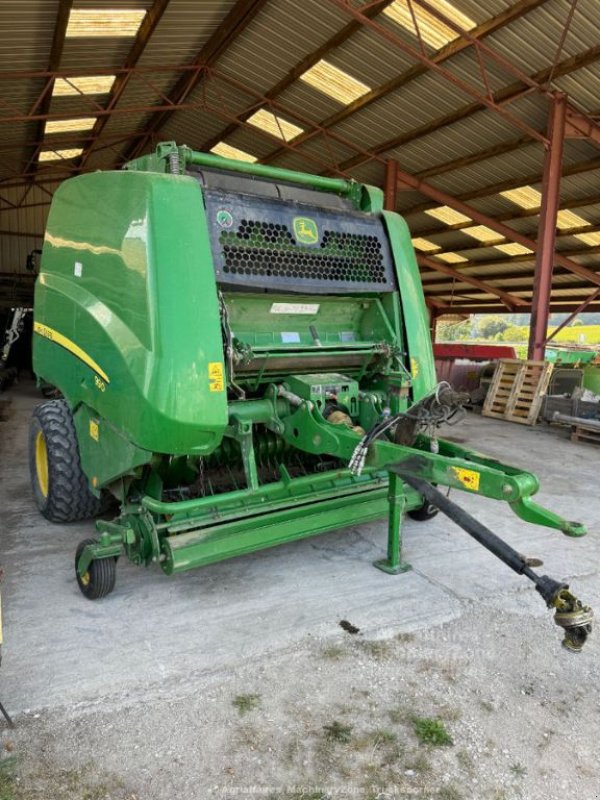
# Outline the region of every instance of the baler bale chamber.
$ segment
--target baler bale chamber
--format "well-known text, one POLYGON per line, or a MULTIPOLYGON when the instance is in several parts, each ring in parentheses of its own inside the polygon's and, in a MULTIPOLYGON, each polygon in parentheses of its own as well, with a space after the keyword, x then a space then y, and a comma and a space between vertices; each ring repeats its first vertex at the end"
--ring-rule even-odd
POLYGON ((96 521, 98 537, 81 542, 75 557, 79 589, 90 599, 102 598, 114 588, 117 558, 124 554, 137 564, 158 563, 168 575, 288 541, 381 518, 388 517, 388 554, 375 564, 393 575, 409 568, 401 559, 401 523, 405 511, 424 521, 440 508, 514 569, 532 579, 548 604, 559 610, 573 650, 585 641, 592 615, 560 583, 534 573, 528 561, 490 534, 476 533, 437 497, 435 484, 505 501, 520 518, 578 536, 586 530, 532 502, 539 483, 534 476, 438 438, 438 425, 460 420, 462 398, 445 385, 436 385, 426 307, 408 227, 398 214, 383 209, 382 191, 366 185, 229 160, 163 142, 154 154, 129 163, 123 171, 86 174, 64 182, 55 194, 49 216, 35 297, 34 366, 38 379, 57 387, 64 396, 36 408, 29 438, 33 490, 42 514, 60 523, 100 514, 110 497, 118 499, 121 512, 113 519, 96 521))

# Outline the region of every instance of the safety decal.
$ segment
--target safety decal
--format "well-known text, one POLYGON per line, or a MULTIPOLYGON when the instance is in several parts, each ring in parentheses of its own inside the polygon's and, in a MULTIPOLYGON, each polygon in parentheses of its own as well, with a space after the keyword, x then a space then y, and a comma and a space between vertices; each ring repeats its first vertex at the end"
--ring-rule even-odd
POLYGON ((97 442, 99 441, 99 427, 98 422, 94 420, 90 420, 89 425, 89 434, 91 438, 97 442))
POLYGON ((209 386, 210 392, 220 392, 224 391, 224 370, 222 362, 209 362, 208 366, 209 386))
POLYGON ((468 489, 472 491, 478 491, 480 483, 480 473, 476 471, 458 467, 453 467, 451 468, 454 473, 456 478, 468 489))
POLYGON ((412 357, 410 360, 411 368, 411 374, 414 380, 418 377, 419 373, 419 362, 416 358, 412 357))

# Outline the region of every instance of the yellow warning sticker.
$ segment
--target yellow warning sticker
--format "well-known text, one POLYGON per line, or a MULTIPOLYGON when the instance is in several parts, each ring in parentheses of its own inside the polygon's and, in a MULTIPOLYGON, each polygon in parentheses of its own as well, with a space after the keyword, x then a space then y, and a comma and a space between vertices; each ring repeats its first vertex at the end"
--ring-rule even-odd
POLYGON ((209 362, 208 366, 209 388, 211 392, 219 392, 224 391, 224 370, 222 362, 209 362))
POLYGON ((99 441, 99 427, 98 422, 94 420, 90 420, 89 425, 89 433, 90 437, 96 441, 99 441))
POLYGON ((457 479, 468 489, 472 491, 478 491, 480 483, 480 474, 476 471, 458 467, 451 467, 457 479))
POLYGON ((411 372, 413 379, 417 378, 419 374, 419 362, 416 358, 412 357, 410 360, 411 368, 411 372))

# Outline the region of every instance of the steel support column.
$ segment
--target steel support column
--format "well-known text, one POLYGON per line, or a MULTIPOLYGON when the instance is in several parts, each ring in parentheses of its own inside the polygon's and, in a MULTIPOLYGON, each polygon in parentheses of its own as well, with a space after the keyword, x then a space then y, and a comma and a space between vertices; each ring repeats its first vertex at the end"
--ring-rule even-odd
POLYGON ((528 359, 544 360, 552 283, 552 275, 554 264, 557 215, 560 199, 560 186, 567 103, 566 94, 557 94, 551 105, 548 126, 548 137, 550 142, 546 151, 542 187, 542 196, 537 241, 538 245, 534 278, 534 288, 528 350, 528 359))

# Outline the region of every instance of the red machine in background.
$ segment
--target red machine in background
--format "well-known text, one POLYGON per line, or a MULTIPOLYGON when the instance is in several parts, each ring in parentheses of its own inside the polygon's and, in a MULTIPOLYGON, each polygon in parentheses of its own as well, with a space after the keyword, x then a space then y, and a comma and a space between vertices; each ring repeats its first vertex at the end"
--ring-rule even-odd
POLYGON ((482 394, 482 399, 493 374, 496 360, 503 358, 516 359, 517 355, 514 347, 507 345, 479 344, 447 343, 434 343, 433 348, 438 381, 446 381, 457 391, 468 392, 475 401, 474 393, 481 388, 485 390, 482 394))

